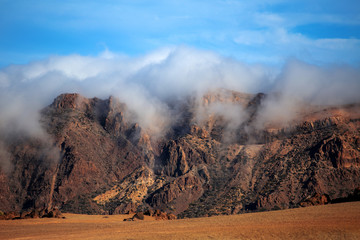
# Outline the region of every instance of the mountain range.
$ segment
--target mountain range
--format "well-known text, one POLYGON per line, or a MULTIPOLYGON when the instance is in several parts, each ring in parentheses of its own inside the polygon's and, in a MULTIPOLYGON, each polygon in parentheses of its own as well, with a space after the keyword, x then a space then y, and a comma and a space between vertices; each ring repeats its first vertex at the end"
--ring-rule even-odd
POLYGON ((222 89, 218 89, 199 96, 190 96, 184 99, 166 102, 170 121, 151 119, 159 125, 144 127, 130 107, 113 96, 106 99, 88 98, 75 93, 59 95, 49 106, 41 110, 40 122, 45 133, 34 136, 18 132, 10 136, 1 136, 5 151, 0 156, 8 159, 9 167, 0 169, 0 211, 19 211, 36 208, 58 208, 65 212, 96 214, 115 214, 156 209, 175 214, 179 217, 195 217, 225 214, 235 214, 252 211, 273 210, 328 203, 356 198, 360 193, 360 104, 355 103, 341 106, 313 105, 300 101, 290 117, 285 118, 274 110, 271 118, 264 118, 264 109, 269 100, 280 98, 277 94, 248 94, 222 89))

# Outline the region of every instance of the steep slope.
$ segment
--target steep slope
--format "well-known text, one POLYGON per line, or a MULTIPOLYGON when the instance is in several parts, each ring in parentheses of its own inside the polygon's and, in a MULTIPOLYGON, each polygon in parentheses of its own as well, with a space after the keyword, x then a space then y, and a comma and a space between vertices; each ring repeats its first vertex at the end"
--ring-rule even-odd
POLYGON ((124 104, 112 97, 106 100, 85 98, 78 94, 65 94, 58 96, 50 106, 42 110, 41 122, 50 137, 38 137, 20 136, 2 139, 14 168, 10 171, 0 173, 0 209, 4 211, 46 207, 58 207, 65 211, 81 213, 108 213, 115 214, 149 208, 158 209, 189 217, 222 214, 233 214, 242 212, 295 207, 311 203, 314 196, 323 199, 320 203, 346 197, 360 186, 360 104, 333 107, 305 105, 295 118, 285 126, 271 122, 259 127, 258 121, 266 94, 244 94, 222 89, 205 95, 198 99, 190 97, 185 101, 169 103, 169 108, 177 116, 172 125, 161 137, 152 135, 151 130, 142 128, 134 119, 135 113, 124 104))

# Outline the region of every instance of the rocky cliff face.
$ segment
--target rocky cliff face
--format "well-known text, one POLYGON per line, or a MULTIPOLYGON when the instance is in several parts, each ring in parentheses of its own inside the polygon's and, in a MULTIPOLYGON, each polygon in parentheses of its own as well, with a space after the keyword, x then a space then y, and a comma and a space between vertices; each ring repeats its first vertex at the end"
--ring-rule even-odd
POLYGON ((221 90, 204 95, 201 99, 189 99, 184 103, 172 103, 172 107, 180 112, 176 121, 161 137, 151 135, 151 131, 144 129, 134 120, 132 111, 113 97, 105 100, 84 98, 78 94, 63 94, 56 98, 53 103, 43 110, 41 121, 49 136, 45 139, 40 137, 17 136, 3 140, 12 166, 10 171, 0 171, 0 210, 6 211, 33 208, 58 207, 63 211, 82 213, 106 213, 115 214, 150 208, 174 213, 182 217, 206 216, 218 214, 233 214, 250 211, 290 208, 314 202, 324 203, 349 196, 360 184, 360 104, 334 107, 308 106, 290 123, 286 126, 268 124, 260 128, 257 123, 258 115, 266 95, 262 94, 253 95, 221 90), (318 196, 319 201, 311 201, 318 196))

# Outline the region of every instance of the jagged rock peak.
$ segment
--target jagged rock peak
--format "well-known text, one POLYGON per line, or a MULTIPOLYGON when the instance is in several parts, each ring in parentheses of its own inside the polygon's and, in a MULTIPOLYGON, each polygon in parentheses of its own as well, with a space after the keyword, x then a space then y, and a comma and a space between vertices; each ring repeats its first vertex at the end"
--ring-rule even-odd
POLYGON ((82 107, 84 103, 88 103, 89 101, 90 100, 86 98, 77 93, 64 93, 66 94, 62 94, 55 98, 51 106, 52 107, 59 109, 75 109, 80 108, 82 107))
POLYGON ((360 104, 334 107, 326 106, 306 106, 298 113, 295 124, 288 128, 284 126, 258 129, 253 123, 261 117, 262 102, 270 97, 263 94, 244 94, 222 89, 184 101, 174 101, 170 109, 177 117, 171 133, 156 139, 139 124, 125 104, 113 97, 103 100, 95 98, 88 99, 76 93, 59 95, 52 104, 41 112, 43 124, 50 136, 54 138, 54 147, 59 149, 61 159, 54 165, 43 164, 42 156, 50 150, 32 142, 27 138, 8 147, 14 169, 8 176, 0 171, 0 196, 8 196, 0 199, 0 211, 33 209, 49 206, 56 206, 63 211, 81 213, 115 214, 148 209, 158 209, 185 217, 204 216, 296 207, 315 196, 328 196, 327 201, 346 198, 350 194, 354 198, 354 189, 360 186, 360 104), (229 123, 239 120, 238 114, 227 119, 221 115, 243 110, 242 123, 228 127, 229 123), (201 118, 195 115, 202 109, 201 118))

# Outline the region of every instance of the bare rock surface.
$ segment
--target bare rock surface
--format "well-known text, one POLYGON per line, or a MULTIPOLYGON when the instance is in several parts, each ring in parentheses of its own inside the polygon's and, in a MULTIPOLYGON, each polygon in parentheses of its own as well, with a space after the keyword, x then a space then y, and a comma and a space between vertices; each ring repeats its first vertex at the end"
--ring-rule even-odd
MULTIPOLYGON (((360 179, 360 104, 341 106, 305 106, 296 118, 285 126, 267 121, 260 129, 258 120, 265 94, 245 94, 224 90, 205 94, 200 101, 189 101, 172 108, 180 110, 177 121, 160 136, 153 135, 150 129, 144 129, 134 118, 134 113, 124 104, 113 97, 104 100, 96 98, 89 99, 77 94, 62 94, 41 112, 41 124, 50 136, 46 139, 21 135, 6 140, 6 148, 10 155, 13 167, 11 172, 0 171, 0 210, 5 213, 0 218, 7 218, 26 217, 41 217, 45 214, 31 209, 59 209, 64 212, 95 214, 116 214, 142 211, 152 209, 150 214, 159 219, 174 219, 178 217, 196 217, 298 207, 357 199, 359 195, 360 179), (241 123, 237 123, 213 110, 214 104, 237 106, 244 111, 241 123)), ((53 210, 46 215, 58 216, 57 211, 53 210)))

